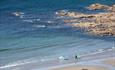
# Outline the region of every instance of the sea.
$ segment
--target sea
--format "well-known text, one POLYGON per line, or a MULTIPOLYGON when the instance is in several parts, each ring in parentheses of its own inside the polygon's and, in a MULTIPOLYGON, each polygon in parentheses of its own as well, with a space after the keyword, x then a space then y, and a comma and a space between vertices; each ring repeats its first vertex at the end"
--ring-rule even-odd
POLYGON ((78 55, 79 56, 87 54, 101 50, 115 47, 115 37, 110 37, 104 36, 106 37, 95 36, 89 35, 85 33, 81 30, 77 29, 67 25, 62 21, 65 19, 71 19, 68 17, 57 16, 56 13, 57 12, 61 10, 74 11, 85 13, 94 13, 103 12, 100 10, 94 11, 88 10, 85 8, 89 5, 95 3, 99 3, 109 5, 115 4, 115 0, 0 0, 0 68, 2 70, 1 68, 10 65, 18 63, 23 63, 35 61, 39 61, 43 59, 50 60, 53 58, 57 58, 61 56, 67 57, 70 56, 78 55), (18 11, 19 15, 15 13, 17 13, 18 11))

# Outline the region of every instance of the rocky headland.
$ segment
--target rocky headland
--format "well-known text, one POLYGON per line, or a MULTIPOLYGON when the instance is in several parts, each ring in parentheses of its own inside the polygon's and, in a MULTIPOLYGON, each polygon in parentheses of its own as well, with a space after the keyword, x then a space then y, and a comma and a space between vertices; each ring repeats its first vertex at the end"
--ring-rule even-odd
POLYGON ((76 12, 72 12, 64 11, 63 10, 57 13, 59 14, 56 15, 61 16, 65 16, 70 17, 75 19, 70 19, 62 20, 68 24, 66 25, 69 25, 73 27, 84 29, 84 31, 93 35, 106 36, 114 36, 115 38, 115 5, 107 6, 109 5, 104 5, 96 3, 97 4, 91 4, 90 6, 86 7, 87 9, 92 10, 104 10, 107 12, 102 12, 94 14, 88 14, 76 12))

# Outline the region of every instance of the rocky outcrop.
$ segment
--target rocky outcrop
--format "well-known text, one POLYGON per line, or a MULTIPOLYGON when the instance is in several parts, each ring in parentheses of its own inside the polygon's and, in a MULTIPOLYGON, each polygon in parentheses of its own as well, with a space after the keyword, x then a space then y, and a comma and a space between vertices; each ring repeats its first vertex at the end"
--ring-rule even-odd
POLYGON ((106 10, 111 11, 115 11, 115 5, 110 6, 97 3, 96 4, 92 4, 88 7, 87 8, 91 10, 106 10))
POLYGON ((75 17, 83 16, 84 14, 76 12, 71 12, 62 10, 57 13, 56 14, 60 16, 64 16, 75 17))
POLYGON ((104 9, 105 10, 109 9, 109 6, 100 4, 98 3, 94 4, 91 4, 88 8, 88 9, 93 10, 104 9))
POLYGON ((64 14, 61 12, 60 11, 58 15, 61 16, 66 16, 74 18, 75 19, 70 19, 64 20, 64 22, 68 23, 66 24, 70 26, 80 28, 85 30, 83 31, 85 31, 93 35, 108 36, 115 36, 115 11, 114 13, 115 9, 115 5, 109 6, 96 3, 97 4, 93 4, 88 7, 88 9, 95 10, 100 9, 110 11, 105 13, 91 14, 87 14, 75 12, 66 12, 66 14, 64 14), (73 24, 68 24, 71 22, 73 24))
POLYGON ((91 34, 94 35, 107 36, 115 36, 115 26, 110 25, 112 26, 110 26, 103 24, 100 23, 100 24, 91 23, 87 22, 83 23, 79 23, 75 24, 76 23, 71 24, 71 26, 79 28, 84 29, 85 32, 86 30, 86 32, 91 34))

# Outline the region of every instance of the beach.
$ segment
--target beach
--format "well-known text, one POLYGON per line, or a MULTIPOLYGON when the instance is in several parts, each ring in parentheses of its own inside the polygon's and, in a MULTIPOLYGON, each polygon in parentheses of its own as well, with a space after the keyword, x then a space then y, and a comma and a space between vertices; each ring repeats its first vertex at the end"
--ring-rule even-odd
MULTIPOLYGON (((60 16, 71 17, 69 18, 73 18, 75 19, 71 19, 63 20, 63 21, 68 24, 64 24, 67 25, 77 28, 76 29, 76 30, 79 29, 84 31, 82 32, 85 32, 90 35, 97 36, 113 36, 113 38, 115 34, 114 30, 115 22, 114 23, 115 17, 115 12, 114 14, 115 9, 115 5, 111 6, 113 5, 110 6, 96 3, 97 4, 92 4, 87 7, 87 9, 94 10, 94 11, 99 10, 105 10, 106 12, 107 13, 103 12, 94 14, 86 14, 72 11, 68 12, 70 11, 63 11, 65 10, 59 11, 58 15, 60 16)), ((97 50, 100 52, 96 53, 92 53, 81 57, 78 61, 79 62, 74 61, 77 63, 71 65, 67 65, 58 67, 56 67, 48 70, 114 70, 115 68, 115 50, 107 49, 105 51, 102 49, 97 50)))
POLYGON ((92 54, 86 55, 87 56, 82 56, 79 60, 75 60, 71 58, 67 60, 62 60, 60 64, 60 60, 56 62, 57 61, 52 62, 48 62, 48 67, 46 64, 45 68, 37 69, 38 70, 77 70, 75 69, 80 70, 84 69, 93 70, 114 70, 115 68, 114 66, 115 62, 115 54, 114 56, 115 49, 110 49, 112 50, 107 50, 103 52, 100 52, 92 54))
POLYGON ((78 58, 80 59, 76 60, 72 57, 66 58, 66 60, 62 59, 57 59, 59 58, 52 60, 45 61, 37 62, 38 61, 24 63, 22 64, 9 65, 0 67, 0 70, 11 70, 15 69, 20 70, 77 70, 75 69, 80 70, 84 69, 93 70, 113 70, 115 69, 114 64, 115 66, 115 57, 114 52, 115 54, 115 49, 109 48, 111 49, 105 49, 107 50, 95 52, 90 54, 84 55, 78 58))
POLYGON ((53 69, 54 70, 110 70, 105 67, 95 66, 89 65, 91 66, 85 65, 80 65, 82 66, 77 65, 76 66, 72 66, 68 67, 70 66, 63 68, 65 67, 61 68, 53 69))
POLYGON ((90 55, 83 57, 84 58, 77 61, 74 62, 76 63, 67 64, 60 66, 58 66, 53 68, 47 69, 50 70, 77 70, 75 69, 80 70, 114 70, 115 69, 114 64, 115 66, 115 54, 114 56, 115 49, 113 50, 108 51, 95 54, 91 55, 90 55))
POLYGON ((115 70, 115 57, 114 52, 115 54, 115 0, 110 0, 112 1, 106 0, 0 0, 0 70, 115 70))
POLYGON ((98 58, 96 62, 96 60, 86 61, 88 62, 84 61, 84 62, 80 64, 78 63, 77 65, 77 63, 73 65, 60 67, 55 68, 51 69, 48 70, 114 70, 115 69, 114 64, 115 66, 115 57, 109 57, 111 58, 106 58, 99 60, 98 58), (103 61, 107 61, 108 63, 104 64, 106 63, 103 63, 103 61), (110 61, 108 61, 108 60, 109 60, 110 61), (94 64, 91 64, 92 63, 94 64))

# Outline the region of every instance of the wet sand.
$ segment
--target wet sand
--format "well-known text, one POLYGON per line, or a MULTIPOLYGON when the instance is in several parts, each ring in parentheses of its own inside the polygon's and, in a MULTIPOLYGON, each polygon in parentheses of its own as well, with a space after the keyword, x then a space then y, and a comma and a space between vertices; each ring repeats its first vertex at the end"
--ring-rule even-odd
POLYGON ((65 66, 65 67, 58 67, 58 68, 54 68, 49 70, 114 70, 115 69, 115 57, 106 58, 99 60, 97 59, 97 61, 91 61, 89 62, 87 61, 87 62, 85 61, 85 63, 84 62, 80 64, 78 63, 78 64, 70 65, 70 66, 65 66), (93 63, 92 65, 91 63, 93 63), (97 62, 97 65, 96 62, 97 62), (113 67, 113 68, 110 68, 113 67), (87 63, 87 64, 86 64, 87 63))
POLYGON ((115 68, 115 57, 112 57, 108 58, 104 58, 91 60, 87 60, 83 62, 79 62, 75 64, 66 66, 58 67, 50 69, 48 70, 114 70, 115 68))
MULTIPOLYGON (((78 61, 70 60, 71 62, 60 65, 55 65, 54 63, 55 66, 43 68, 44 69, 38 69, 41 70, 80 70, 84 69, 93 70, 114 70, 115 68, 114 66, 106 64, 107 63, 103 63, 103 61, 111 59, 115 59, 115 55, 113 53, 115 52, 115 48, 114 50, 110 50, 109 48, 109 50, 102 52, 98 53, 94 53, 93 55, 93 53, 85 56, 82 56, 78 61)), ((63 60, 62 64, 64 62, 63 60)), ((68 59, 67 61, 69 61, 68 59)))
POLYGON ((58 59, 47 61, 35 62, 37 61, 33 62, 29 62, 24 64, 13 65, 0 67, 0 70, 78 70, 86 68, 90 70, 114 70, 115 68, 115 67, 106 63, 103 62, 106 60, 115 58, 114 52, 115 54, 115 50, 114 48, 112 49, 108 49, 101 51, 100 51, 93 53, 89 54, 79 57, 78 61, 77 59, 76 61, 73 57, 69 57, 68 60, 62 60, 58 59))

